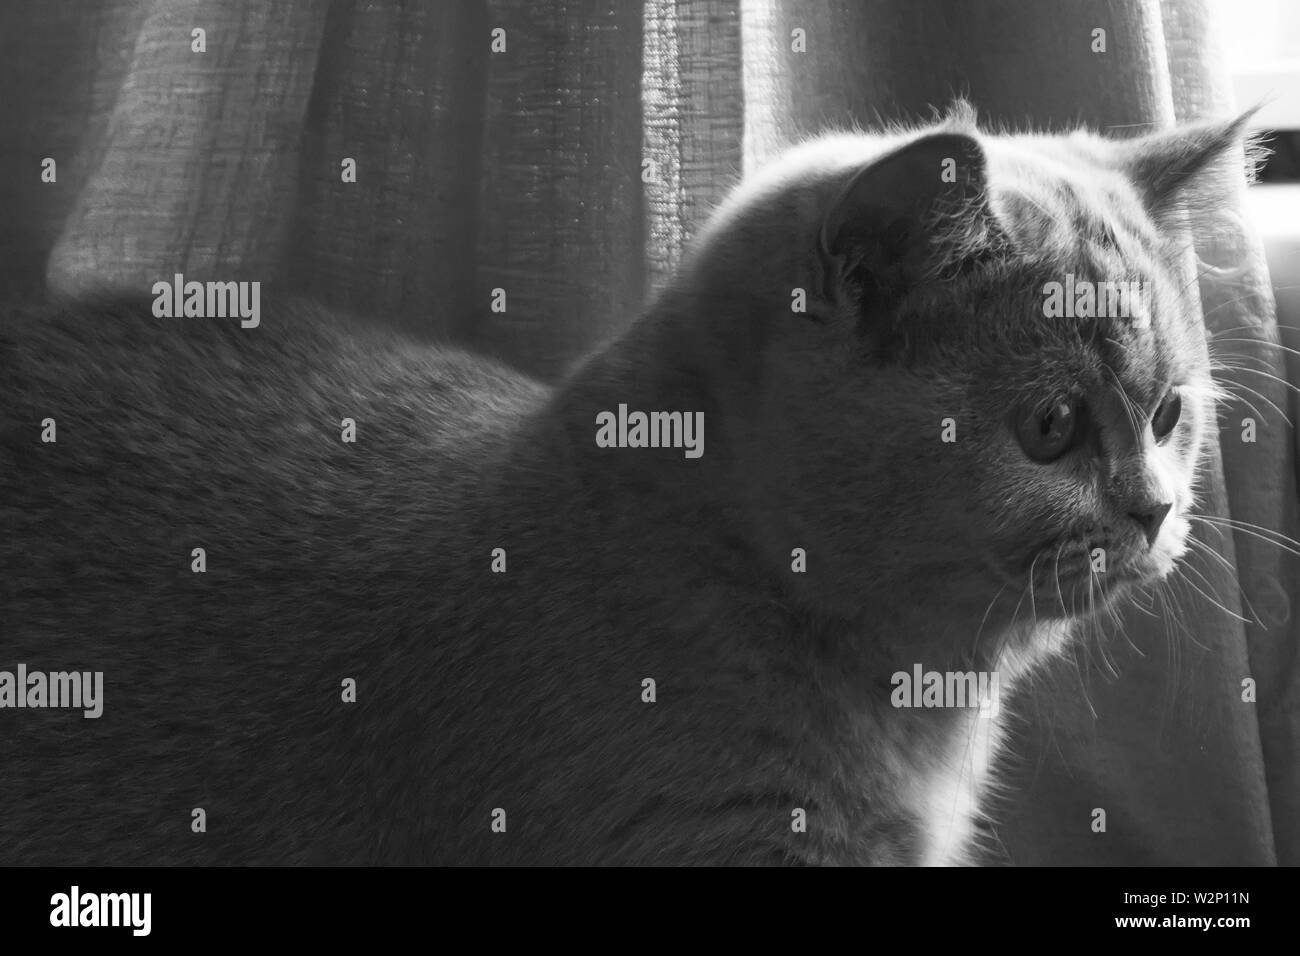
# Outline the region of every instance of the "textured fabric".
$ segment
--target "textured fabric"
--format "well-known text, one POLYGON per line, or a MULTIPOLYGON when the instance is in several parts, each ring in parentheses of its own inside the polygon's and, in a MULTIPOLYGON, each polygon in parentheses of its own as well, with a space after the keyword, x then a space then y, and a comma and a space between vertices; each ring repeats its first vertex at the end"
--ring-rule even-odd
MULTIPOLYGON (((176 270, 200 278, 268 280, 279 262, 289 223, 296 172, 297 151, 326 9, 289 0, 261 0, 214 5, 205 0, 156 0, 148 4, 101 142, 81 144, 86 178, 49 258, 48 283, 56 293, 78 293, 105 286, 147 290, 153 282, 176 270), (192 30, 204 30, 205 52, 195 52, 192 30)), ((107 26, 124 39, 121 19, 132 26, 141 9, 123 6, 118 21, 107 26)))
POLYGON ((643 89, 645 144, 647 214, 649 222, 646 256, 651 277, 661 280, 673 272, 688 241, 741 176, 744 117, 740 6, 738 0, 661 0, 647 4, 643 89))
POLYGON ((130 64, 134 45, 147 5, 135 0, 105 0, 101 4, 80 0, 13 0, 0 6, 0 54, 0 128, 5 140, 0 152, 0 207, 6 212, 0 226, 0 293, 6 300, 38 298, 44 293, 47 259, 75 202, 96 166, 113 105, 130 64), (41 163, 48 158, 56 161, 56 182, 41 183, 41 163))
MULTIPOLYGON (((1296 432, 1289 422, 1300 421, 1300 403, 1285 382, 1300 383, 1300 367, 1293 330, 1289 345, 1277 348, 1283 337, 1276 323, 1272 292, 1259 240, 1241 213, 1245 208, 1242 179, 1233 167, 1218 171, 1222 190, 1235 196, 1234 216, 1224 217, 1196 243, 1203 273, 1200 285, 1206 323, 1235 369, 1224 373, 1238 397, 1221 418, 1223 463, 1231 517, 1247 526, 1232 533, 1241 588, 1250 676, 1258 682, 1257 715, 1277 858, 1280 865, 1300 865, 1300 621, 1292 604, 1300 592, 1300 559, 1250 529, 1267 529, 1300 541, 1300 496, 1297 492, 1296 432), (1242 422, 1249 416, 1263 434, 1254 444, 1241 441, 1242 422)), ((1215 22, 1208 1, 1163 0, 1161 7, 1170 62, 1175 113, 1180 122, 1206 115, 1228 115, 1250 104, 1234 104, 1228 84, 1225 57, 1217 42, 1224 32, 1215 22)))
MULTIPOLYGON (((347 0, 331 4, 300 152, 294 231, 284 268, 294 288, 330 305, 365 314, 379 314, 412 332, 452 337, 465 334, 473 309, 481 141, 483 136, 488 60, 486 8, 476 3, 381 3, 347 0), (355 176, 344 167, 349 160, 355 163, 355 176)), ((292 209, 295 196, 291 192, 280 200, 292 209)), ((303 49, 303 58, 312 63, 314 51, 303 49)))
POLYGON ((639 5, 607 0, 535 3, 529 0, 501 0, 491 5, 491 27, 505 31, 506 52, 490 54, 487 135, 484 153, 474 344, 531 371, 554 378, 594 343, 621 330, 634 316, 644 295, 644 208, 640 174, 642 136, 639 105, 642 68, 642 13, 639 5), (504 292, 504 311, 494 310, 497 290, 504 292))
MULTIPOLYGON (((491 0, 331 0, 7 0, 0 8, 0 121, 7 140, 0 154, 0 294, 12 299, 114 286, 138 291, 178 270, 193 278, 268 280, 423 334, 454 338, 552 379, 591 346, 628 325, 648 291, 679 262, 684 245, 736 178, 803 133, 884 119, 925 117, 963 93, 994 123, 1056 126, 1078 121, 1123 132, 1232 111, 1204 0, 1042 0, 744 0, 491 0), (40 183, 42 158, 58 160, 58 182, 40 183), (1106 30, 1107 53, 1092 53, 1093 29, 1106 30), (193 29, 205 29, 207 52, 192 50, 193 29), (344 160, 356 160, 356 182, 344 182, 344 160)), ((1277 350, 1227 339, 1277 340, 1267 278, 1245 221, 1230 216, 1197 244, 1197 269, 1207 323, 1246 371, 1231 372, 1240 399, 1226 411, 1204 511, 1250 524, 1199 526, 1203 549, 1167 602, 1127 614, 1125 633, 1088 647, 1038 679, 1024 698, 998 833, 1004 859, 1017 863, 1300 863, 1300 627, 1287 596, 1300 593, 1298 562, 1252 532, 1256 526, 1298 537, 1294 428, 1298 405, 1280 380, 1300 381, 1300 367, 1277 350), (1259 418, 1258 442, 1241 442, 1241 418, 1259 418), (1258 704, 1241 700, 1246 678, 1258 682, 1258 704), (1107 832, 1092 832, 1094 809, 1107 810, 1107 832)), ((1218 171, 1225 193, 1244 189, 1238 169, 1218 171)))

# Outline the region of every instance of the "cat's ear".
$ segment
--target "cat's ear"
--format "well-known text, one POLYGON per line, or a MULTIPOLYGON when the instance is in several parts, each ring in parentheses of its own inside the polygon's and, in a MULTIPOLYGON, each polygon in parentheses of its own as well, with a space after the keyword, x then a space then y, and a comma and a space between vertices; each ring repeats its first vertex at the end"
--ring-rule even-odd
POLYGON ((955 132, 939 132, 919 137, 853 174, 825 218, 820 235, 820 251, 833 277, 850 277, 866 291, 888 295, 900 294, 915 284, 960 268, 964 261, 982 253, 995 224, 986 200, 987 166, 983 150, 975 137, 955 132))
MULTIPOLYGON (((1245 144, 1249 121, 1256 111, 1256 107, 1229 121, 1199 123, 1152 133, 1121 144, 1121 164, 1139 191, 1151 216, 1158 220, 1184 205, 1200 205, 1197 186, 1203 173, 1219 159, 1245 144)), ((1247 160, 1253 159, 1253 150, 1247 148, 1247 160)))

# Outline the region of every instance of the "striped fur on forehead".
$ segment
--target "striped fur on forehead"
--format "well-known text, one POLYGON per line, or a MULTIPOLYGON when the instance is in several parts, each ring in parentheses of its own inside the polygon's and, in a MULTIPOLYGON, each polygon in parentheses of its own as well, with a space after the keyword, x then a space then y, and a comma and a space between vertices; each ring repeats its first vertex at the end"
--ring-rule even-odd
POLYGON ((899 329, 910 330, 907 353, 900 357, 909 365, 931 365, 948 373, 963 372, 1030 401, 1082 388, 1120 388, 1128 399, 1149 410, 1171 386, 1185 381, 1203 367, 1203 336, 1198 337, 1195 307, 1183 299, 1176 279, 1161 268, 1132 265, 1112 254, 1100 257, 1076 247, 1065 258, 1015 256, 913 294, 895 318, 899 329), (1133 316, 1045 316, 1044 289, 1049 282, 1062 283, 1068 272, 1081 281, 1141 281, 1143 296, 1133 316))
POLYGON ((1064 204, 1062 208, 1072 208, 1083 211, 1104 209, 1113 216, 1119 216, 1128 232, 1148 236, 1152 235, 1150 219, 1142 205, 1140 192, 1123 170, 1106 157, 1083 146, 1084 134, 1076 133, 1067 136, 1025 135, 986 138, 983 143, 990 156, 990 165, 998 189, 1041 190, 1064 204))
POLYGON ((1167 252, 1165 240, 1143 207, 1138 191, 1118 170, 1097 163, 1085 152, 1071 153, 1075 137, 1036 139, 1017 137, 1008 140, 988 139, 983 144, 989 157, 989 203, 1016 250, 1023 256, 1101 272, 1117 270, 1150 272, 1167 252))
MULTIPOLYGON (((907 357, 914 361, 945 352, 958 363, 978 359, 981 348, 991 348, 994 361, 998 349, 1023 350, 1026 387, 1045 388, 1048 380, 1070 375, 1068 367, 1033 372, 1039 358, 1074 358, 1076 367, 1089 352, 1095 375, 1117 377, 1132 400, 1147 405, 1156 402, 1168 385, 1186 377, 1199 358, 1195 304, 1187 301, 1181 258, 1184 247, 1176 233, 1160 227, 1145 210, 1140 190, 1104 151, 1093 147, 1100 139, 1084 132, 1063 136, 979 136, 988 161, 987 198, 1002 238, 996 254, 973 269, 949 270, 950 278, 909 295, 895 316, 895 327, 909 328, 907 357), (1143 293, 1127 316, 1049 317, 1043 313, 1045 283, 1064 283, 1068 275, 1077 282, 1138 284, 1143 293), (954 322, 954 314, 968 317, 954 322)), ((972 118, 965 114, 956 125, 967 126, 972 118)))

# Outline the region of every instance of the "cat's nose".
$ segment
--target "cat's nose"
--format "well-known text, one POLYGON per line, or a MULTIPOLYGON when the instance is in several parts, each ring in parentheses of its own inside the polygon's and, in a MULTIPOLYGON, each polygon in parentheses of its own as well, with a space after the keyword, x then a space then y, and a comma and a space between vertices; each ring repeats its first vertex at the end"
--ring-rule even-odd
POLYGON ((1164 521, 1171 509, 1172 503, 1167 502, 1146 506, 1140 509, 1129 512, 1129 516, 1142 528, 1149 547, 1153 545, 1164 521))

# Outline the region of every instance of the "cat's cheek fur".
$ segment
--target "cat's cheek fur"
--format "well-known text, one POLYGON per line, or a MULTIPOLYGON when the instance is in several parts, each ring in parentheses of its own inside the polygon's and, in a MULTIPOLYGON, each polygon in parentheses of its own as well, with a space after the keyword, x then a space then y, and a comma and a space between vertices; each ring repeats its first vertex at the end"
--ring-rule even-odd
POLYGON ((1181 514, 1169 517, 1148 558, 1152 568, 1152 572, 1157 580, 1161 580, 1173 573, 1177 566, 1177 562, 1183 558, 1189 550, 1188 539, 1191 532, 1190 521, 1181 514))

